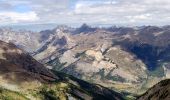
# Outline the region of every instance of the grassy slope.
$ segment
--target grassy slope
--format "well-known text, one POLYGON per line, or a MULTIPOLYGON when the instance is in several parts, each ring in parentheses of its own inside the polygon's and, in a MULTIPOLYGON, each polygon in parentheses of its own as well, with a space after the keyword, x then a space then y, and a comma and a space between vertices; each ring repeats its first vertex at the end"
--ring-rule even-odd
POLYGON ((29 99, 25 97, 25 96, 20 93, 12 91, 6 89, 0 88, 0 100, 29 100, 29 99))
POLYGON ((59 78, 59 79, 52 83, 44 84, 38 88, 33 90, 33 89, 28 90, 24 92, 21 92, 25 94, 23 94, 16 92, 11 91, 6 89, 0 88, 0 100, 30 100, 34 99, 39 100, 67 100, 68 98, 72 98, 80 100, 92 100, 90 99, 99 100, 113 100, 111 99, 120 100, 124 100, 124 99, 121 94, 120 94, 109 89, 103 87, 99 85, 91 84, 73 77, 69 75, 62 73, 54 71, 54 72, 59 78))

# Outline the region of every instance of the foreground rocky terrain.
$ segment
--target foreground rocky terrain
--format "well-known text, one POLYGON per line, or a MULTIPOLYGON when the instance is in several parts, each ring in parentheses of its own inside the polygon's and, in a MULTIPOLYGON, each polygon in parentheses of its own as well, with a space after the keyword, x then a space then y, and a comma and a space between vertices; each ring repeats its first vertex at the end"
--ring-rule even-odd
POLYGON ((140 100, 169 100, 170 98, 170 79, 166 79, 168 80, 164 80, 155 85, 151 88, 145 93, 137 99, 140 100))
MULTIPOLYGON (((39 32, 37 36, 31 33, 31 37, 37 38, 29 43, 36 45, 36 50, 32 50, 28 51, 35 59, 44 64, 47 68, 52 69, 66 73, 72 75, 77 78, 85 80, 90 82, 99 84, 126 94, 126 93, 141 94, 158 82, 163 79, 170 78, 170 38, 170 27, 168 26, 159 27, 153 26, 131 27, 121 27, 99 28, 91 27, 85 24, 78 28, 73 28, 65 26, 59 26, 52 30, 46 30, 39 32)), ((27 51, 28 49, 21 45, 22 48, 27 51)), ((25 41, 21 39, 21 43, 25 43, 25 41)), ((11 38, 13 40, 17 40, 15 37, 11 38)), ((17 45, 19 44, 13 42, 17 45)))
POLYGON ((27 53, 20 49, 19 49, 13 44, 0 41, 0 99, 3 100, 59 100, 80 100, 78 99, 89 100, 93 99, 96 100, 124 100, 123 96, 119 93, 115 92, 100 85, 91 84, 73 77, 56 71, 52 71, 48 69, 34 59, 27 53))

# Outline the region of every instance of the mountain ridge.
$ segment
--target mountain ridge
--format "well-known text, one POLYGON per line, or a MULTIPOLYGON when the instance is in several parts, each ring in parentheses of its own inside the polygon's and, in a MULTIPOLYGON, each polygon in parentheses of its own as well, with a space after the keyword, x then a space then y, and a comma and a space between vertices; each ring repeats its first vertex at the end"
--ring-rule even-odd
POLYGON ((145 92, 149 88, 157 82, 170 77, 169 57, 169 46, 170 44, 169 35, 170 30, 168 26, 164 26, 160 27, 156 26, 129 27, 114 27, 104 28, 92 27, 86 24, 81 26, 87 27, 85 28, 73 28, 65 26, 60 26, 53 29, 40 32, 38 39, 41 46, 31 54, 35 59, 44 64, 49 68, 65 72, 79 78, 95 83, 99 83, 114 89, 118 86, 118 90, 124 91, 130 90, 129 92, 138 93, 140 92, 136 92, 136 86, 137 87, 142 89, 137 90, 145 92), (75 33, 77 29, 80 32, 75 33))
POLYGON ((72 99, 76 100, 80 99, 91 100, 105 100, 103 99, 111 100, 113 99, 118 100, 122 100, 124 99, 123 95, 119 93, 99 85, 89 83, 73 77, 68 75, 47 69, 46 67, 38 62, 34 59, 27 53, 23 51, 13 44, 0 41, 0 94, 0 99, 4 100, 6 99, 13 100, 17 99, 22 100, 52 100, 50 99, 56 100, 60 99, 61 100, 72 99))

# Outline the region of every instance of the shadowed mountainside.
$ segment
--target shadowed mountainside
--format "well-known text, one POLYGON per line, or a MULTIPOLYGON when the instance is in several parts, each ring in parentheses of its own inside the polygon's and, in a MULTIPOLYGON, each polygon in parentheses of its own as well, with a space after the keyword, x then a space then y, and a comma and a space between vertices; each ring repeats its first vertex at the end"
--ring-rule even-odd
POLYGON ((138 100, 169 100, 170 98, 170 79, 165 80, 161 81, 148 90, 148 91, 138 98, 138 100))
POLYGON ((13 99, 23 100, 67 100, 65 99, 72 100, 77 100, 81 99, 86 100, 93 100, 91 99, 98 100, 114 100, 112 99, 119 100, 124 100, 123 96, 119 93, 113 91, 102 86, 93 84, 80 80, 68 75, 54 71, 53 72, 48 69, 34 59, 27 53, 20 49, 19 49, 13 44, 0 41, 0 94, 0 99, 4 100, 8 99, 9 100, 15 100, 13 99))

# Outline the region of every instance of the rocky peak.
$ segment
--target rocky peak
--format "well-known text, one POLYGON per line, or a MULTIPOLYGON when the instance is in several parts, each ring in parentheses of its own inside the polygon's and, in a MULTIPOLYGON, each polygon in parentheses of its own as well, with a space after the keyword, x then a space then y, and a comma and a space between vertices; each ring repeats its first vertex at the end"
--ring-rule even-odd
POLYGON ((83 33, 87 33, 92 32, 96 30, 96 28, 92 28, 92 27, 87 25, 87 24, 84 23, 82 26, 74 30, 76 31, 72 32, 75 34, 83 33))

